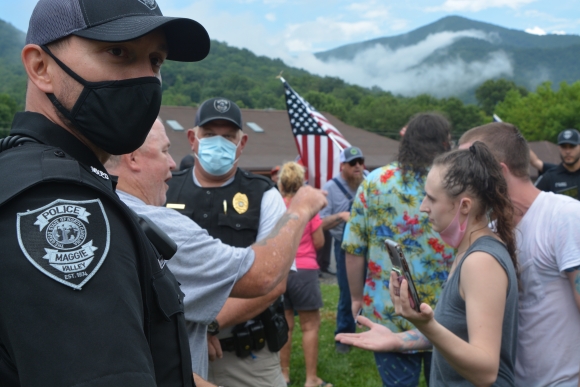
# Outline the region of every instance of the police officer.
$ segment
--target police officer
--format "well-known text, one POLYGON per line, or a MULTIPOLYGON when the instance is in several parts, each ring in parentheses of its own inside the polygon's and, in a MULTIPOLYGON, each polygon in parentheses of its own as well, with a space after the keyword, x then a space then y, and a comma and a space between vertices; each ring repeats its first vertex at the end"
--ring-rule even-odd
POLYGON ((28 77, 25 112, 16 115, 10 134, 0 145, 0 173, 3 179, 0 195, 0 241, 3 251, 0 267, 0 376, 1 386, 193 386, 189 348, 185 330, 182 294, 174 277, 164 263, 172 254, 172 245, 158 233, 154 247, 141 228, 139 221, 116 196, 113 183, 103 167, 109 155, 131 152, 142 144, 159 111, 161 100, 160 67, 164 60, 195 61, 203 59, 209 51, 209 38, 204 28, 194 20, 164 17, 154 0, 40 0, 32 14, 22 58, 28 77))
POLYGON ((566 129, 559 134, 557 139, 562 163, 548 170, 541 175, 535 183, 536 187, 544 191, 548 191, 567 195, 580 200, 579 187, 580 189, 580 132, 575 129, 566 129))
MULTIPOLYGON (((194 128, 187 133, 196 161, 193 168, 175 173, 170 181, 167 195, 168 207, 183 208, 181 212, 192 219, 212 236, 231 246, 247 247, 267 236, 286 209, 280 194, 273 186, 272 180, 238 169, 237 164, 248 137, 242 130, 242 116, 239 107, 231 101, 224 98, 213 98, 202 103, 197 111, 194 128)), ((285 344, 284 336, 288 334, 281 304, 277 314, 271 306, 286 288, 279 287, 267 295, 247 300, 229 298, 213 323, 209 325, 208 332, 218 336, 223 350, 223 358, 209 363, 208 380, 224 386, 281 387, 287 386, 280 370, 278 350, 285 344)))

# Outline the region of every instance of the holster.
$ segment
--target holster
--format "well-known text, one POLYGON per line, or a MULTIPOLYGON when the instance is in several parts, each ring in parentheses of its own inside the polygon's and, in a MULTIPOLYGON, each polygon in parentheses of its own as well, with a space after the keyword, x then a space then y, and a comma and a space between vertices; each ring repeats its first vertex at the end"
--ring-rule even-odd
POLYGON ((288 340, 288 335, 289 329, 288 324, 285 318, 283 302, 282 295, 258 317, 263 322, 266 339, 268 345, 268 349, 272 352, 278 352, 285 345, 288 340))

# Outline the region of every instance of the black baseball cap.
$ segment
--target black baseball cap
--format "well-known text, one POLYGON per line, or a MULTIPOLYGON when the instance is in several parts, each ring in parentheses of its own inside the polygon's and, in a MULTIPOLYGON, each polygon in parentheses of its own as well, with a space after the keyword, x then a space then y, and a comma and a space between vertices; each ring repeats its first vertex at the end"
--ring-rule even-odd
POLYGON ((191 19, 176 17, 164 17, 158 5, 155 0, 39 0, 31 16, 25 44, 45 45, 70 35, 74 35, 93 40, 108 42, 120 42, 132 40, 147 34, 157 28, 162 27, 165 33, 169 51, 167 59, 186 62, 200 61, 209 54, 210 44, 208 33, 202 25, 191 19))
POLYGON ((559 133, 557 141, 557 145, 568 144, 576 145, 580 144, 580 133, 575 129, 567 129, 559 133))
POLYGON ((219 119, 230 121, 240 129, 242 129, 242 118, 240 109, 235 103, 225 98, 217 97, 204 101, 198 108, 195 119, 195 126, 202 126, 211 121, 219 119))

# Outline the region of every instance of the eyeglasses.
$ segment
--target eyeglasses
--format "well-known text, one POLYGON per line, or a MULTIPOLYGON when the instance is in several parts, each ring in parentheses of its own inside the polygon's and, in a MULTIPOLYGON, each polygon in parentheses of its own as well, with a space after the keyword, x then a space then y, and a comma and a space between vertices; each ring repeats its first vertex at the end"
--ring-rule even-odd
POLYGON ((347 163, 352 167, 353 167, 358 164, 364 165, 364 158, 359 158, 352 160, 347 163))

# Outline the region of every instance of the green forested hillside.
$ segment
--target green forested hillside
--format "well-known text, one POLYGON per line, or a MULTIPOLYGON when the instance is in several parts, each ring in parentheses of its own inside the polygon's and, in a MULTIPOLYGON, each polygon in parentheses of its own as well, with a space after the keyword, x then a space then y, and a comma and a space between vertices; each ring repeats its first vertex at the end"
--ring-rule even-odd
POLYGON ((20 52, 24 44, 25 34, 14 27, 10 24, 0 20, 0 130, 7 127, 11 121, 15 111, 23 109, 25 92, 26 79, 24 71, 20 61, 20 52))

